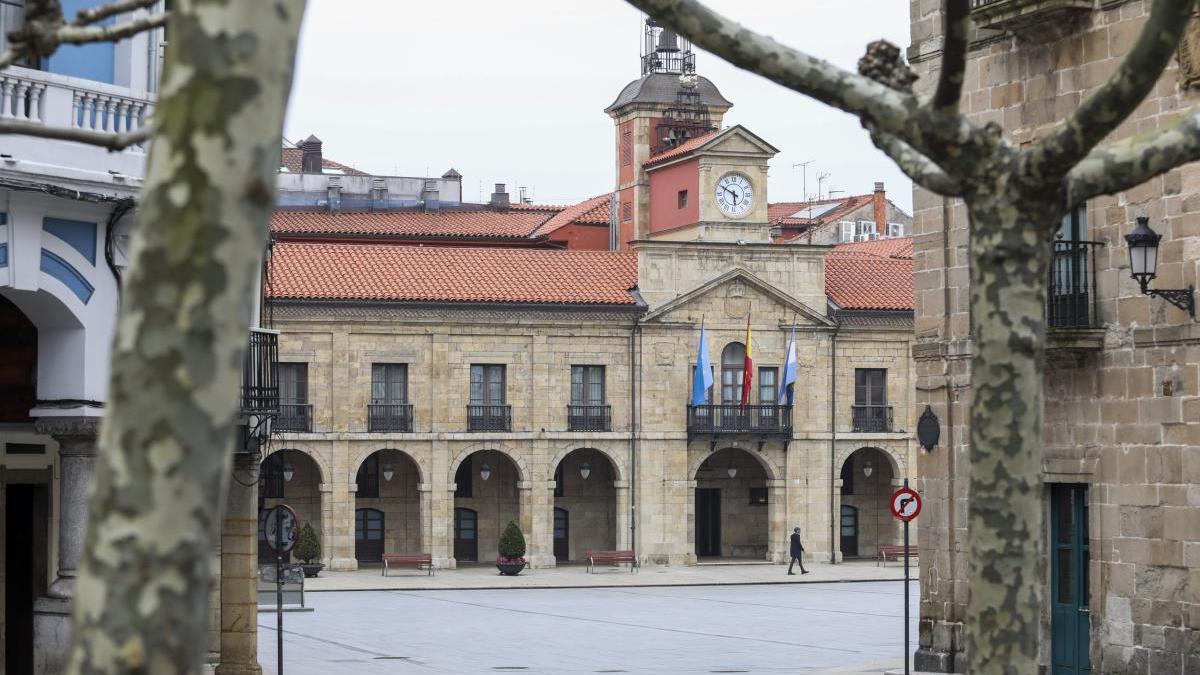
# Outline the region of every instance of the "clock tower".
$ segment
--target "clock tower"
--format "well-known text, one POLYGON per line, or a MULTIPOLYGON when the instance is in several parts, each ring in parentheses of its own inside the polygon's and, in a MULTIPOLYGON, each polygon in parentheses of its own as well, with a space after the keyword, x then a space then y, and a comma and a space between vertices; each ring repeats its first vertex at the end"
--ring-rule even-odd
POLYGON ((695 54, 689 41, 651 19, 645 19, 640 58, 642 76, 625 86, 615 100, 605 111, 615 121, 616 171, 616 206, 614 238, 616 247, 627 248, 630 241, 648 237, 651 231, 649 181, 645 166, 651 158, 680 147, 689 141, 720 128, 724 113, 732 107, 711 81, 695 73, 695 54))

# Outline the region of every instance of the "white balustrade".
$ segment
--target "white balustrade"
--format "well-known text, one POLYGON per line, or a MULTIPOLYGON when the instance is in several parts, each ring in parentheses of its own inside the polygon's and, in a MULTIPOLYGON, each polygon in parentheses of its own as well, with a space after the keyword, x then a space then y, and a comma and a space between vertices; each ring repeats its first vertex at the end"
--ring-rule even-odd
MULTIPOLYGON (((0 119, 79 129, 101 133, 129 133, 140 129, 148 123, 153 109, 153 94, 148 94, 144 98, 129 94, 129 90, 122 87, 18 67, 13 67, 0 74, 0 119)), ((130 148, 131 152, 144 152, 141 145, 130 148)))
POLYGON ((10 119, 39 124, 43 122, 44 117, 42 108, 46 84, 29 80, 18 76, 8 74, 0 76, 0 119, 10 119))

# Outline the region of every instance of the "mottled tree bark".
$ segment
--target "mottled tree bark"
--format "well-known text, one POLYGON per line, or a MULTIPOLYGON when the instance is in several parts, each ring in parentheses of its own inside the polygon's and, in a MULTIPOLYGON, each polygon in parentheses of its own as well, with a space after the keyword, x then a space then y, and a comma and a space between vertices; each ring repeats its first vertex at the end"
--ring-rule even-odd
POLYGON ((203 666, 212 555, 218 539, 220 506, 229 470, 241 365, 274 193, 284 109, 289 91, 304 0, 181 0, 175 3, 160 101, 112 353, 111 380, 89 508, 89 525, 74 602, 73 644, 68 667, 72 673, 199 673, 203 666))
POLYGON ((1025 151, 1013 147, 996 124, 975 125, 958 112, 970 9, 966 0, 944 0, 945 42, 940 80, 932 97, 921 101, 910 92, 896 48, 874 42, 861 63, 859 77, 779 44, 714 13, 695 0, 627 0, 698 44, 736 65, 859 117, 872 139, 917 184, 943 196, 963 198, 969 215, 971 334, 973 342, 968 554, 970 593, 966 619, 968 672, 976 675, 1037 673, 1043 586, 1040 572, 1044 546, 1041 470, 1046 285, 1052 238, 1063 213, 1088 198, 1127 189, 1200 157, 1200 106, 1177 122, 1152 133, 1097 147, 1142 101, 1160 77, 1179 40, 1194 0, 1154 0, 1142 33, 1115 73, 1076 110, 1025 151), (873 97, 880 85, 891 92, 886 97, 873 97))

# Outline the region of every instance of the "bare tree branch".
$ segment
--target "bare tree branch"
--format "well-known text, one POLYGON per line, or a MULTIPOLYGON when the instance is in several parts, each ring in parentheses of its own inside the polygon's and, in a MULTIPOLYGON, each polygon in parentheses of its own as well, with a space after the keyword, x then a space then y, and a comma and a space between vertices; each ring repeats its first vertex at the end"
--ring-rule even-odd
POLYGON ((902 140, 885 132, 877 132, 868 127, 873 144, 893 160, 909 178, 919 185, 939 195, 950 197, 958 197, 962 195, 962 187, 959 181, 941 168, 932 160, 914 149, 902 140))
MULTIPOLYGON (((49 56, 62 44, 84 44, 96 42, 114 42, 148 30, 166 25, 167 13, 161 13, 140 17, 125 23, 108 26, 95 26, 81 25, 79 17, 72 25, 63 25, 61 13, 53 14, 53 7, 57 7, 57 3, 51 3, 51 9, 37 18, 29 19, 19 30, 9 33, 11 48, 0 54, 0 69, 8 67, 24 56, 49 56)), ((148 4, 148 0, 123 0, 117 3, 97 8, 93 11, 109 11, 119 5, 123 7, 138 4, 148 4)))
POLYGON ((85 8, 78 11, 72 23, 73 26, 85 26, 118 14, 151 7, 157 4, 161 0, 118 0, 111 3, 90 8, 85 8))
POLYGON ((924 139, 933 134, 943 141, 943 145, 968 142, 974 129, 964 118, 951 118, 936 126, 922 123, 925 117, 915 96, 898 91, 873 80, 842 69, 828 62, 779 44, 773 39, 750 30, 712 11, 696 0, 626 0, 631 4, 673 28, 699 46, 733 64, 807 96, 849 113, 923 150, 924 139))
POLYGON ((1064 180, 1069 208, 1092 197, 1127 190, 1186 163, 1200 160, 1200 107, 1196 107, 1183 117, 1162 128, 1095 148, 1069 172, 1064 180))
POLYGON ((56 32, 56 40, 62 44, 81 44, 97 42, 117 41, 154 28, 165 26, 169 15, 165 13, 159 13, 138 18, 125 23, 108 26, 65 26, 56 32))
POLYGON ((1086 100, 1046 136, 1023 154, 1019 171, 1021 176, 1032 185, 1057 185, 1073 166, 1133 112, 1154 86, 1175 50, 1189 19, 1194 0, 1154 0, 1148 17, 1137 40, 1115 72, 1086 100))
POLYGON ((965 70, 968 41, 967 36, 969 28, 969 0, 946 0, 944 21, 944 36, 939 81, 931 105, 936 112, 943 114, 957 114, 965 70))
POLYGON ((14 134, 61 140, 73 141, 106 148, 112 151, 119 151, 146 141, 150 137, 151 130, 148 124, 137 130, 126 133, 105 133, 76 128, 45 126, 17 120, 0 120, 0 134, 14 134))

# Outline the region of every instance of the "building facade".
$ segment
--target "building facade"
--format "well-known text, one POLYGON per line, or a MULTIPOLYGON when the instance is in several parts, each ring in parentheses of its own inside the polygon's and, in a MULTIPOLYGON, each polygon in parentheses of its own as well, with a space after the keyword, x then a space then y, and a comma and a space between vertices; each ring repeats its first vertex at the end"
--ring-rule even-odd
MULTIPOLYGON (((1140 216, 1163 236, 1154 288, 1181 289, 1196 285, 1200 262, 1200 169, 1190 164, 1119 195, 1094 199, 1063 217, 1049 272, 1043 477, 1046 530, 1032 544, 1045 552, 1041 653, 1042 673, 1200 673, 1200 432, 1200 332, 1193 316, 1161 299, 1143 294, 1131 276, 1125 239, 1140 216)), ((966 556, 971 340, 968 303, 968 232, 964 205, 915 189, 914 206, 916 404, 940 417, 943 441, 933 452, 921 454, 917 471, 925 505, 920 521, 921 619, 917 669, 942 672, 965 670, 963 621, 969 594, 966 556)), ((964 82, 962 107, 977 123, 996 122, 1016 146, 1038 138, 1113 73, 1143 25, 1150 2, 1128 1, 1023 3, 1006 0, 973 1, 974 28, 964 82)), ((1198 69, 1185 44, 1148 99, 1112 135, 1116 140, 1169 123, 1198 101, 1191 85, 1198 69)), ((942 3, 913 2, 911 61, 922 77, 917 84, 930 94, 940 60, 942 3)), ((1200 33, 1194 20, 1185 41, 1190 46, 1200 33)))

